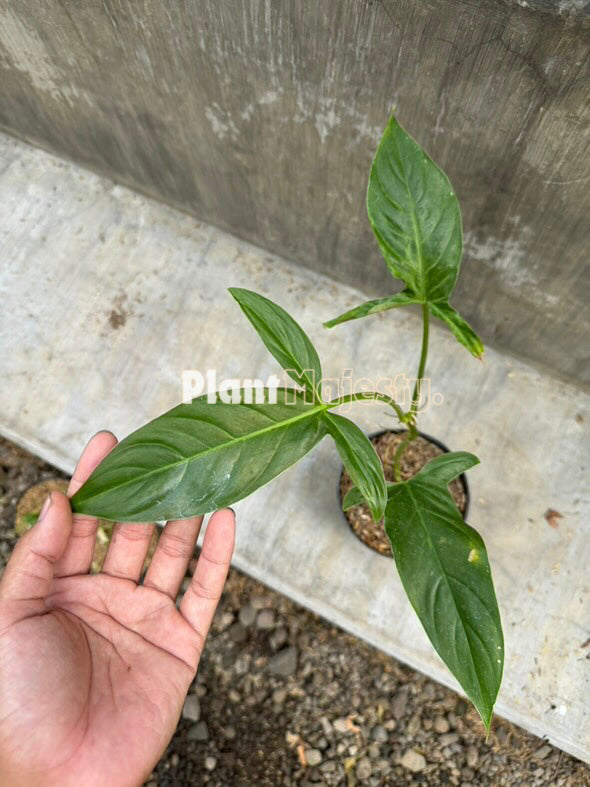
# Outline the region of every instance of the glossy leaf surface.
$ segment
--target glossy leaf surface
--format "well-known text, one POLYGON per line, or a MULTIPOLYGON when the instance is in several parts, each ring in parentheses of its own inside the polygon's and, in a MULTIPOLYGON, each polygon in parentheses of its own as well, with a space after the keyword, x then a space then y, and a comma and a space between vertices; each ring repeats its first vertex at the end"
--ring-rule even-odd
POLYGON ((331 328, 341 323, 360 318, 381 312, 419 302, 410 290, 406 289, 399 293, 385 298, 370 300, 346 312, 335 318, 324 323, 325 328, 331 328))
POLYGON ((420 302, 448 301, 458 274, 462 251, 462 231, 459 204, 449 180, 445 174, 404 130, 392 115, 384 133, 371 168, 367 198, 367 205, 369 220, 387 264, 392 274, 403 281, 420 302))
POLYGON ((479 461, 475 456, 464 452, 444 454, 432 460, 411 480, 388 486, 388 502, 385 515, 385 525, 401 580, 407 595, 434 647, 476 707, 488 729, 502 677, 504 654, 504 646, 500 617, 485 546, 479 534, 464 522, 447 488, 450 481, 479 461))
POLYGON ((245 497, 294 464, 318 443, 326 433, 326 425, 321 416, 326 407, 304 403, 304 395, 292 389, 274 389, 276 403, 269 402, 270 388, 264 391, 265 403, 255 404, 243 403, 256 394, 251 391, 241 393, 241 403, 207 402, 206 395, 178 406, 142 427, 119 443, 71 500, 73 511, 112 520, 139 522, 183 518, 216 510, 245 497))
POLYGON ((482 358, 484 351, 484 347, 482 341, 468 323, 462 318, 460 314, 447 303, 429 303, 429 308, 432 314, 446 323, 460 344, 462 344, 475 358, 482 358))
POLYGON ((297 383, 311 392, 317 391, 317 397, 321 399, 321 384, 322 372, 319 357, 312 343, 298 323, 283 309, 272 301, 252 291, 238 288, 230 288, 229 291, 257 332, 269 351, 297 383))
POLYGON ((351 508, 355 506, 363 504, 365 501, 360 491, 356 486, 352 486, 348 491, 342 501, 342 510, 347 511, 351 508))
POLYGON ((323 416, 329 433, 334 440, 341 459, 353 482, 367 504, 376 523, 380 523, 383 517, 387 498, 387 489, 382 464, 373 446, 367 437, 351 420, 332 413, 327 413, 323 416))

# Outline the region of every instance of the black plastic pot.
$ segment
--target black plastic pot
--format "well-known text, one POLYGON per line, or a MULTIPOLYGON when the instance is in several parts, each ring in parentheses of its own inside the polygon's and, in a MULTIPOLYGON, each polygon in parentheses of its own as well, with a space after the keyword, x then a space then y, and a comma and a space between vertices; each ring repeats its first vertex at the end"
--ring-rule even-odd
MULTIPOLYGON (((337 494, 339 505, 343 518, 354 535, 363 545, 372 550, 385 557, 394 557, 391 555, 385 555, 377 549, 366 543, 355 531, 342 509, 342 498, 340 488, 340 480, 345 467, 342 467, 338 482, 338 489, 337 494)), ((470 496, 469 488, 465 474, 461 474, 458 479, 463 488, 465 496, 465 509, 462 515, 465 521, 469 510, 470 496)), ((444 453, 449 453, 450 449, 440 441, 433 437, 422 432, 418 432, 418 435, 441 449, 444 453)), ((368 435, 369 441, 386 433, 403 434, 408 430, 402 429, 385 429, 368 435)))

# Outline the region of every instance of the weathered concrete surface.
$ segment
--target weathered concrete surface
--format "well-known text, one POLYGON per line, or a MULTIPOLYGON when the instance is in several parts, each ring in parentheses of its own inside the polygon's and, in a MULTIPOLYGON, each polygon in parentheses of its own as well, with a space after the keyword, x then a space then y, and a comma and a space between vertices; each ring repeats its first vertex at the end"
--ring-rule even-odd
POLYGON ((579 381, 590 382, 587 341, 590 324, 590 277, 584 272, 590 204, 588 142, 588 21, 583 0, 321 0, 191 0, 187 2, 152 0, 92 0, 81 5, 70 0, 5 0, 0 11, 0 127, 175 205, 254 243, 375 294, 393 290, 366 222, 364 199, 369 163, 392 104, 398 106, 400 119, 449 172, 463 206, 467 255, 454 302, 488 341, 547 365, 579 381))
MULTIPOLYGON (((267 253, 103 179, 0 135, 0 204, 12 206, 1 215, 0 234, 2 385, 0 389, 0 432, 69 471, 89 436, 105 426, 121 436, 180 401, 182 369, 216 369, 220 378, 266 376, 279 370, 225 289, 231 285, 251 287, 277 300, 292 312, 316 342, 326 376, 340 375, 346 368, 375 380, 414 372, 421 326, 416 315, 406 309, 325 332, 322 320, 351 306, 360 296, 359 292, 267 253)), ((453 448, 475 451, 483 463, 469 474, 472 501, 470 519, 488 544, 506 636, 506 670, 497 712, 590 762, 590 665, 587 642, 590 634, 588 423, 590 396, 491 350, 482 364, 475 361, 445 332, 434 329, 428 373, 432 378, 431 393, 443 393, 444 403, 425 412, 421 427, 453 448), (549 507, 564 515, 554 530, 543 517, 549 507)), ((338 624, 445 683, 455 685, 429 645, 407 602, 391 561, 368 550, 353 535, 340 514, 336 491, 341 462, 327 439, 296 466, 238 506, 239 533, 234 564, 338 624)), ((369 432, 393 424, 383 406, 358 405, 352 416, 369 432)))

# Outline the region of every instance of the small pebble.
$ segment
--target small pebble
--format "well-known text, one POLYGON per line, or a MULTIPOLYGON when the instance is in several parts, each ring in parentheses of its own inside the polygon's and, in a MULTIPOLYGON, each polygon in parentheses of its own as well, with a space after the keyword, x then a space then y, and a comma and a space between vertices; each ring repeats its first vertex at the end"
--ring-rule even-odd
POLYGON ((283 688, 279 688, 274 690, 272 695, 272 699, 275 704, 281 705, 285 702, 287 695, 287 690, 283 688))
POLYGON ((365 780, 369 778, 372 772, 372 765, 370 759, 367 757, 362 757, 358 762, 356 766, 356 774, 357 778, 361 781, 365 780))
POLYGON ((367 750, 368 755, 370 759, 376 760, 380 754, 380 745, 375 742, 370 744, 367 750))
POLYGON ((270 659, 268 666, 269 670, 274 674, 283 677, 287 677, 294 674, 297 668, 297 649, 293 646, 289 646, 280 651, 270 659))
POLYGON ((240 621, 236 621, 229 629, 229 635, 231 640, 236 643, 240 643, 244 642, 247 638, 247 631, 240 621))
POLYGON ((410 720, 407 725, 407 734, 412 738, 414 738, 420 730, 421 726, 421 721, 419 716, 416 713, 410 720))
POLYGON ((256 611, 267 608, 272 606, 272 599, 267 596, 253 595, 250 599, 250 604, 256 611))
POLYGON ((189 694, 186 699, 183 706, 182 713, 183 718, 194 722, 198 722, 201 714, 200 703, 199 698, 194 694, 189 694))
POLYGON ((445 717, 441 716, 437 716, 434 720, 433 727, 435 731, 439 734, 444 734, 449 732, 450 726, 449 722, 445 717))
POLYGON ((426 766, 426 760, 422 754, 413 749, 409 749, 403 756, 400 762, 403 767, 415 773, 422 771, 426 766))
POLYGON ((268 630, 273 628, 275 624, 275 612, 271 609, 264 609, 259 612, 256 618, 256 627, 260 630, 268 630))
POLYGON ((350 730, 346 718, 338 718, 333 723, 333 727, 338 733, 345 734, 351 731, 350 730))
POLYGON ((458 733, 447 733, 440 736, 440 745, 444 747, 449 746, 455 743, 460 739, 458 733))
POLYGON ((287 629, 283 627, 279 627, 270 635, 269 642, 271 646, 274 650, 277 650, 283 645, 287 642, 288 637, 288 633, 287 629))
POLYGON ((470 768, 474 768, 478 761, 478 751, 475 746, 471 746, 467 749, 466 756, 466 760, 467 764, 470 768))
POLYGON ((372 739, 379 743, 383 743, 387 742, 389 736, 388 735, 387 731, 383 725, 378 725, 373 728, 371 735, 372 739))
POLYGON ((217 759, 213 756, 207 756, 204 761, 205 767, 208 771, 212 771, 216 768, 217 764, 217 759))
POLYGON ((244 627, 248 627, 252 625, 256 618, 256 610, 250 603, 241 608, 238 615, 239 621, 244 627))
POLYGON ((207 741, 209 737, 208 729, 207 725, 203 720, 197 723, 192 725, 188 732, 187 736, 189 740, 200 741, 207 741))
POLYGON ((323 715, 320 719, 320 724, 321 722, 322 729, 325 735, 330 735, 332 731, 332 725, 328 718, 324 716, 323 715))
POLYGON ((534 759, 539 760, 545 759, 551 752, 552 748, 548 744, 544 744, 534 752, 533 757, 534 759))
POLYGON ((219 624, 219 629, 223 631, 229 627, 234 621, 234 614, 231 612, 225 612, 220 615, 218 626, 219 624))
POLYGON ((306 750, 305 754, 307 762, 310 767, 315 767, 319 765, 322 761, 322 756, 321 752, 317 749, 310 749, 306 750))
POLYGON ((405 716, 407 708, 408 698, 407 692, 401 691, 396 694, 393 699, 392 704, 392 713, 395 719, 399 720, 405 716))

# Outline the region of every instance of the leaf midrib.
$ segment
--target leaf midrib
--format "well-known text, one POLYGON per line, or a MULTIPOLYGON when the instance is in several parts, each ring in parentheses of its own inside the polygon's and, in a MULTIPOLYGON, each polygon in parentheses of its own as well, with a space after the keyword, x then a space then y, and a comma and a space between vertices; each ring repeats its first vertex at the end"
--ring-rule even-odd
POLYGON ((409 211, 411 218, 416 244, 420 276, 420 296, 422 304, 427 302, 425 284, 424 261, 422 251, 421 237, 418 230, 417 216, 415 209, 415 201, 409 186, 403 157, 396 137, 395 144, 401 164, 401 170, 403 174, 403 180, 411 207, 409 211))
MULTIPOLYGON (((315 414, 323 412, 329 409, 327 404, 313 406, 310 410, 290 419, 278 422, 272 425, 222 443, 190 456, 163 466, 160 466, 141 475, 141 479, 144 480, 155 474, 167 472, 178 466, 188 464, 215 452, 286 427, 315 414)), ((118 490, 137 481, 137 477, 112 486, 95 494, 82 498, 83 503, 96 499, 105 494, 110 494, 114 489, 118 490)), ((72 498, 74 502, 78 493, 72 498)), ((78 491, 82 492, 83 487, 78 491)))

